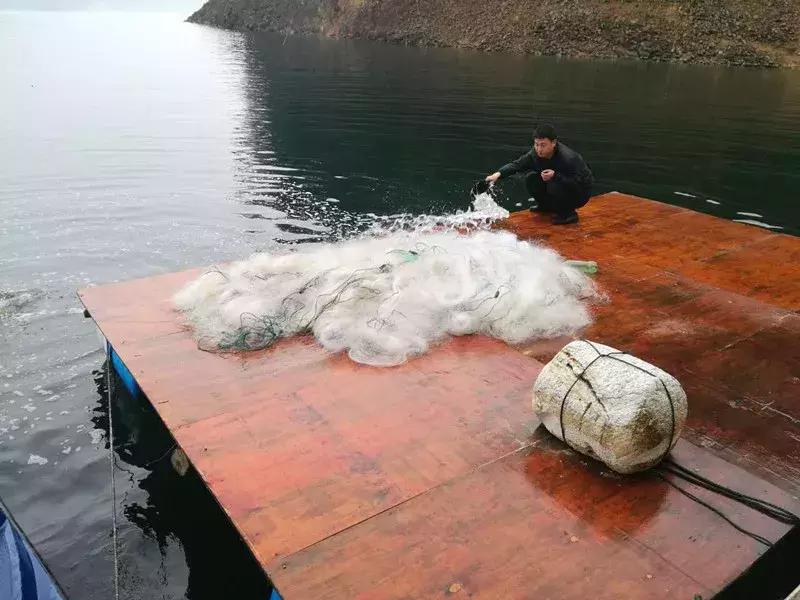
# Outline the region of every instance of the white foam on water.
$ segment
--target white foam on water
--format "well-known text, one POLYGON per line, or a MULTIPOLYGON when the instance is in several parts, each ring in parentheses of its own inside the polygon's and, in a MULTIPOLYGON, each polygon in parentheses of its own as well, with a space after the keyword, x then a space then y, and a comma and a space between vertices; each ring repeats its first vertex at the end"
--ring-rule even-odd
POLYGON ((735 214, 746 217, 750 217, 758 219, 762 219, 763 215, 757 213, 749 212, 745 212, 737 211, 737 213, 735 214))
POLYGON ((49 462, 48 459, 32 453, 29 457, 27 464, 30 465, 45 465, 49 462))
POLYGON ((361 237, 380 237, 396 231, 404 231, 422 233, 449 230, 459 231, 481 229, 485 229, 495 221, 507 218, 510 213, 496 203, 491 195, 486 192, 475 197, 469 209, 443 215, 427 215, 397 214, 380 216, 373 213, 368 213, 364 216, 369 219, 365 234, 361 237))
POLYGON ((715 205, 721 205, 721 203, 717 201, 710 199, 706 199, 705 201, 710 204, 715 205))
POLYGON ((677 191, 674 191, 676 192, 672 192, 676 195, 682 196, 684 197, 695 198, 698 196, 689 193, 677 191))
POLYGON ((733 219, 733 223, 734 222, 751 225, 771 230, 782 230, 784 227, 769 224, 754 220, 750 219, 733 219))

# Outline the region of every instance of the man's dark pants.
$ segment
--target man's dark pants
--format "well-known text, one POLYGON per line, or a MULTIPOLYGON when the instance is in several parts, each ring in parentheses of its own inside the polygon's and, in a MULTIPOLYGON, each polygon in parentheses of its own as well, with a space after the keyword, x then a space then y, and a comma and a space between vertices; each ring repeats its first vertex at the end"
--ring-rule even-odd
POLYGON ((541 212, 552 212, 560 216, 570 215, 577 209, 587 204, 590 198, 589 193, 570 183, 563 183, 553 179, 547 183, 543 181, 540 174, 536 172, 525 176, 525 186, 530 196, 534 197, 541 212))

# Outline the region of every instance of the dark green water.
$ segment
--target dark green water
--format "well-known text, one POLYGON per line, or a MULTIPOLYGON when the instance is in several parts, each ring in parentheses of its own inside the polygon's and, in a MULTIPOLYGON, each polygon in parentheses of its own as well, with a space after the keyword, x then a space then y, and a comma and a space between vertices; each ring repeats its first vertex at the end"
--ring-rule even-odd
POLYGON ((731 69, 624 62, 571 61, 438 50, 417 50, 355 42, 282 39, 264 37, 250 40, 248 102, 269 114, 269 122, 260 121, 258 113, 251 114, 252 146, 274 151, 279 163, 313 174, 310 190, 320 195, 335 194, 347 211, 446 210, 462 206, 464 189, 479 175, 518 155, 529 142, 530 127, 538 120, 554 121, 566 142, 583 153, 597 176, 597 192, 616 190, 650 197, 728 218, 743 218, 738 212, 758 213, 761 221, 800 234, 800 210, 796 202, 800 186, 800 72, 731 69), (348 176, 346 181, 332 179, 337 174, 348 176))
MULTIPOLYGON (((76 288, 234 258, 281 244, 338 238, 371 221, 370 214, 441 212, 465 207, 471 182, 523 151, 535 120, 554 121, 566 142, 584 154, 597 176, 597 191, 619 190, 682 205, 726 218, 750 218, 800 235, 800 73, 614 62, 566 61, 441 50, 421 50, 364 43, 237 34, 182 23, 180 15, 0 13, 0 321, 0 493, 73 598, 111 598, 111 501, 103 356, 90 323, 82 318, 76 288)), ((244 599, 260 586, 233 570, 244 563, 216 523, 196 480, 178 480, 165 462, 151 464, 171 443, 145 409, 121 398, 116 405, 122 598, 217 598, 219 588, 244 599)), ((502 200, 510 210, 525 199, 519 188, 508 186, 502 200)))

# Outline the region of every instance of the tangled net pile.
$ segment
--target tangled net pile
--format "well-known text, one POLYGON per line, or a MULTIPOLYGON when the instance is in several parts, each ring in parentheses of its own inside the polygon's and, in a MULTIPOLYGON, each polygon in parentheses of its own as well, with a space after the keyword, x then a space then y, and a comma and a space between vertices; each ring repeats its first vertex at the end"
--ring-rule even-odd
POLYGON ((332 352, 347 351, 352 361, 377 366, 394 366, 424 352, 432 345, 449 336, 480 333, 512 343, 572 333, 591 322, 585 302, 596 296, 592 283, 581 271, 566 264, 556 252, 518 239, 511 233, 474 229, 463 234, 453 230, 433 231, 425 229, 399 230, 334 244, 313 244, 286 253, 261 253, 221 269, 210 270, 175 296, 176 307, 187 316, 202 349, 221 352, 267 348, 279 338, 311 332, 322 346, 332 352))

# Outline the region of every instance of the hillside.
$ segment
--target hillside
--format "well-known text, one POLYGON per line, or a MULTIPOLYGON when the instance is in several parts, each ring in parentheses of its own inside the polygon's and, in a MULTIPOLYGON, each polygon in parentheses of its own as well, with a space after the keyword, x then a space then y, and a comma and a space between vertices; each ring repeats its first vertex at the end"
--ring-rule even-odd
POLYGON ((534 3, 529 0, 209 0, 189 21, 240 30, 260 30, 382 40, 410 45, 445 46, 483 50, 600 58, 628 57, 652 60, 756 66, 800 66, 800 0, 658 0, 540 0, 534 3))

